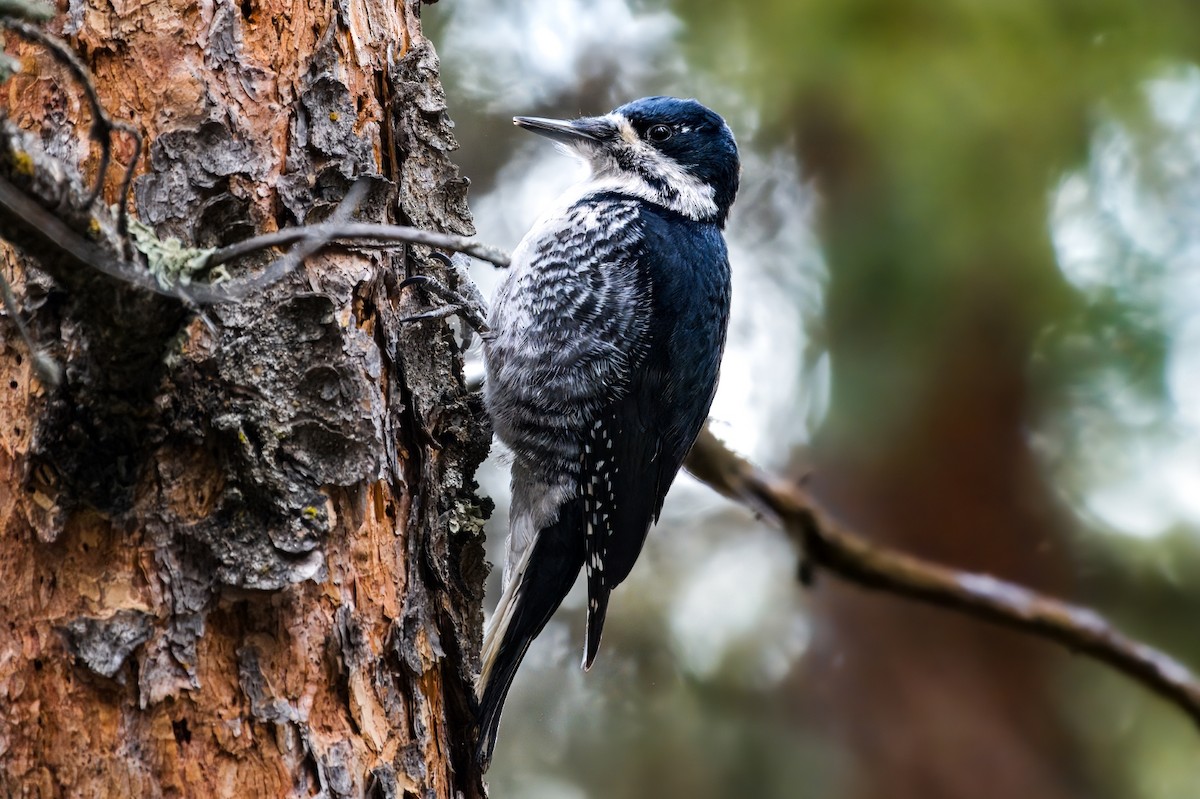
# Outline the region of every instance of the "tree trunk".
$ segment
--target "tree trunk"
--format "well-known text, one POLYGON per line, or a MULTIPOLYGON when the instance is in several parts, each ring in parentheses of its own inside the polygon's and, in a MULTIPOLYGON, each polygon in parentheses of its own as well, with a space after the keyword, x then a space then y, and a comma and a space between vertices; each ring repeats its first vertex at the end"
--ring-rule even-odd
MULTIPOLYGON (((471 688, 481 620, 483 515, 471 475, 489 447, 481 410, 464 388, 458 347, 444 322, 400 323, 424 299, 396 289, 406 273, 430 273, 453 285, 453 277, 421 249, 327 248, 283 280, 245 300, 194 310, 71 260, 6 211, 0 214, 0 235, 13 244, 2 267, 21 298, 36 343, 66 369, 61 386, 42 385, 33 375, 30 354, 7 323, 0 363, 6 388, 0 407, 0 726, 0 796, 478 796, 484 790, 470 759, 471 688)), ((454 146, 433 50, 421 34, 418 3, 155 2, 130 4, 80 0, 48 27, 67 38, 93 72, 100 100, 113 118, 133 122, 145 141, 132 199, 133 214, 165 238, 207 248, 328 216, 357 177, 371 186, 355 218, 470 234, 464 182, 445 155, 454 146)), ((136 154, 133 138, 118 132, 102 202, 89 211, 85 199, 101 158, 88 137, 93 118, 77 82, 43 47, 9 36, 7 49, 24 67, 7 85, 0 174, 114 258, 122 254, 107 204, 118 202, 120 171, 136 154)), ((230 265, 234 277, 263 270, 274 256, 265 254, 230 265)))

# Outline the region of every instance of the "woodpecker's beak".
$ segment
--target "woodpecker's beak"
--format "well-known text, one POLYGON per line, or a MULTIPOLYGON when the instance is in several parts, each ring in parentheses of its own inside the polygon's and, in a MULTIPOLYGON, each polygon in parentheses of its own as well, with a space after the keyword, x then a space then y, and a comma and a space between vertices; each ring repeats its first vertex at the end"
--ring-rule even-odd
POLYGON ((572 146, 585 143, 597 143, 602 142, 616 134, 616 127, 605 117, 586 117, 573 120, 561 120, 531 117, 513 117, 515 125, 565 145, 572 146))

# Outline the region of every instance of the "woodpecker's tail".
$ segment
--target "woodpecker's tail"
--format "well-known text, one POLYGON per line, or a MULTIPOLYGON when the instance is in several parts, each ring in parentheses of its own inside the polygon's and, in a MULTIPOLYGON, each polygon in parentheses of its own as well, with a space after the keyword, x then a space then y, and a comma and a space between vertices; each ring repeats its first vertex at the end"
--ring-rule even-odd
POLYGON ((558 520, 540 532, 523 561, 516 569, 485 635, 481 674, 477 686, 480 702, 476 759, 482 770, 487 770, 495 746, 502 709, 517 670, 531 642, 539 634, 570 590, 583 564, 584 544, 582 532, 579 528, 577 499, 561 508, 558 520))
POLYGON ((585 671, 590 669, 598 652, 610 594, 610 589, 598 584, 594 585, 595 578, 589 572, 589 598, 587 612, 587 626, 585 652, 582 666, 585 671))

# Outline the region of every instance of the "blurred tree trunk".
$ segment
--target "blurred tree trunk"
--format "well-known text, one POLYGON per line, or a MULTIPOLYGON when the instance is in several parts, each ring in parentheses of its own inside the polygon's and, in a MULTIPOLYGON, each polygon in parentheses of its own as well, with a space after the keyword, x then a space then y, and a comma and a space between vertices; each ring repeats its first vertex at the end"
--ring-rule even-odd
MULTIPOLYGON (((1038 323, 1021 280, 1052 268, 1043 204, 1020 209, 1026 235, 1044 240, 1015 246, 1004 238, 1017 223, 1000 218, 972 264, 938 265, 905 207, 908 196, 924 188, 891 184, 866 136, 832 100, 816 100, 796 116, 811 122, 803 134, 806 161, 822 187, 833 275, 829 313, 833 356, 880 372, 849 378, 864 381, 848 391, 859 404, 831 425, 832 430, 818 446, 815 489, 843 519, 881 543, 937 562, 997 576, 1057 595, 1069 594, 1065 523, 1043 481, 1027 440, 1031 408, 1028 368, 1038 323), (879 291, 915 292, 898 277, 923 274, 939 294, 878 304, 879 291), (877 310, 906 302, 922 316, 919 321, 883 318, 877 310), (862 230, 878 231, 878 239, 864 240, 862 230)), ((847 795, 859 799, 983 799, 1096 797, 1076 759, 1069 731, 1054 703, 1057 652, 1045 644, 976 620, 830 581, 820 581, 814 599, 819 628, 810 672, 834 729, 840 730, 856 759, 847 795)), ((1045 186, 1017 184, 1011 193, 1045 197, 1045 186)))
MULTIPOLYGON (((849 796, 858 799, 996 799, 1015 797, 1092 797, 1073 758, 1069 734, 1054 703, 1057 652, 1045 644, 977 620, 829 581, 819 586, 816 612, 827 620, 827 635, 819 640, 817 673, 841 730, 860 760, 849 796)), ((869 462, 831 463, 821 468, 821 493, 853 523, 879 541, 935 561, 997 576, 1062 595, 1063 548, 1033 461, 1023 441, 1024 362, 995 320, 965 320, 950 337, 959 349, 945 366, 945 380, 932 387, 927 407, 904 438, 869 462)))
MULTIPOLYGON (((399 324, 421 301, 395 291, 407 271, 444 274, 421 250, 329 248, 262 294, 195 312, 39 249, 5 216, 0 234, 12 243, 2 268, 17 289, 37 342, 67 370, 62 387, 43 386, 32 374, 29 353, 6 323, 0 361, 5 388, 0 411, 0 796, 479 796, 483 787, 469 756, 471 679, 478 644, 483 565, 473 474, 490 440, 462 381, 459 351, 445 323, 399 324)), ((81 0, 49 27, 69 40, 93 71, 101 100, 113 118, 131 121, 146 138, 131 210, 160 235, 207 248, 327 216, 358 177, 371 184, 355 218, 470 234, 464 184, 445 154, 454 147, 434 52, 420 32, 419 3, 242 1, 117 3, 81 0)), ((9 38, 7 50, 21 58, 24 71, 8 82, 0 171, 81 232, 115 250, 106 208, 89 213, 82 198, 96 174, 99 150, 87 141, 91 115, 77 84, 42 48, 9 38)), ((119 169, 135 154, 131 138, 118 133, 113 157, 119 169)), ((230 266, 234 276, 263 269, 273 257, 266 254, 230 266)), ((102 200, 116 203, 120 169, 109 172, 102 200)))

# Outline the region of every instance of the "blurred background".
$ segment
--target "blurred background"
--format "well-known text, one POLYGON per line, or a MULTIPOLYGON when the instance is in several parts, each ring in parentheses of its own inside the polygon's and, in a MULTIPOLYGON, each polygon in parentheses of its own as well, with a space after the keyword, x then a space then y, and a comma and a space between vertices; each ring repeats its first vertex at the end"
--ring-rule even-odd
MULTIPOLYGON (((694 96, 727 117, 743 149, 743 188, 728 229, 736 288, 730 339, 713 416, 716 432, 737 450, 772 470, 809 479, 822 500, 863 534, 912 553, 1000 576, 1095 607, 1137 636, 1200 667, 1200 7, 1192 0, 769 0, 747 4, 699 0, 445 0, 424 10, 426 29, 439 50, 481 240, 511 250, 542 208, 582 173, 582 167, 511 124, 512 115, 592 115, 649 93, 694 96)), ((490 779, 496 797, 821 797, 830 799, 1091 798, 1195 799, 1200 793, 1200 734, 1180 712, 1106 669, 1035 640, 819 576, 811 591, 796 582, 797 555, 784 538, 686 476, 679 478, 636 570, 614 597, 598 667, 581 674, 583 597, 575 593, 535 644, 512 690, 490 779)), ((491 560, 502 562, 508 467, 498 452, 480 479, 500 506, 488 530, 491 560)), ((473 267, 486 295, 503 275, 473 267)))

